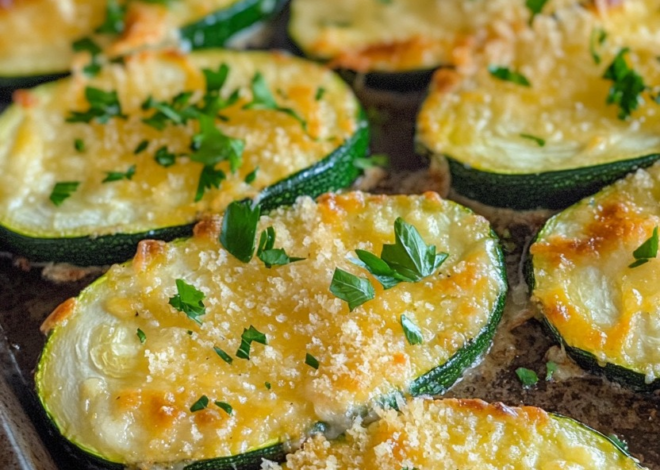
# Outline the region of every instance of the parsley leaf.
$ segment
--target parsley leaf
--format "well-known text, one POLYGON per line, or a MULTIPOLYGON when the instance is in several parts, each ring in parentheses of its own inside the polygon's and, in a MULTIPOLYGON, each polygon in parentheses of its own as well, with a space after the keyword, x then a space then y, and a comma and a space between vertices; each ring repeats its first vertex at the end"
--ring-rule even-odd
POLYGON ((55 206, 59 206, 68 198, 76 191, 80 183, 81 182, 59 182, 55 184, 55 185, 49 197, 51 201, 55 206))
POLYGON ((99 45, 87 36, 76 41, 72 45, 72 49, 76 52, 88 51, 91 56, 91 61, 83 67, 83 72, 89 76, 96 76, 102 67, 98 61, 98 56, 101 54, 102 50, 99 45))
POLYGON ((525 76, 518 72, 512 70, 506 67, 491 65, 488 68, 489 73, 494 77, 500 80, 512 82, 512 83, 527 87, 531 87, 531 83, 529 81, 525 76))
POLYGON ((145 110, 155 109, 157 112, 150 117, 141 120, 146 124, 158 130, 163 130, 168 122, 177 125, 181 125, 187 123, 187 121, 198 117, 199 113, 197 108, 189 104, 190 99, 194 93, 189 91, 187 92, 182 92, 173 97, 171 102, 157 101, 150 97, 142 104, 142 109, 145 110))
POLYGON ((207 408, 209 401, 208 397, 206 395, 202 395, 190 408, 190 412, 195 412, 203 410, 203 409, 207 408))
POLYGON ((400 321, 405 335, 407 340, 410 345, 417 345, 423 343, 423 337, 421 331, 417 325, 405 315, 401 315, 400 321))
POLYGON ((244 105, 243 109, 273 110, 287 114, 295 119, 299 121, 304 131, 307 132, 307 122, 294 111, 293 109, 279 106, 275 100, 263 76, 260 72, 257 72, 252 79, 251 87, 253 98, 251 102, 244 105))
POLYGON ((545 380, 547 381, 551 380, 558 367, 557 363, 553 362, 554 361, 550 361, 546 363, 546 375, 545 380))
POLYGON ((646 263, 657 256, 659 242, 658 231, 658 227, 656 226, 653 231, 652 235, 633 252, 633 257, 637 260, 628 266, 630 268, 634 268, 646 263))
POLYGON ((207 92, 217 92, 221 90, 225 83, 228 76, 230 70, 229 66, 223 63, 219 67, 218 71, 216 72, 210 69, 203 69, 202 71, 205 77, 206 83, 206 88, 207 92))
POLYGON ((259 168, 257 165, 254 170, 246 175, 244 179, 244 182, 248 184, 252 184, 255 181, 259 168))
POLYGON ((535 136, 530 134, 525 134, 523 133, 518 135, 523 138, 528 139, 533 141, 536 142, 539 147, 544 147, 546 143, 544 139, 535 136))
POLYGON ((613 81, 606 100, 606 104, 615 104, 619 106, 618 119, 625 120, 640 105, 640 94, 647 89, 642 77, 631 68, 630 68, 624 56, 629 52, 629 48, 623 48, 618 53, 613 60, 604 73, 603 78, 613 81))
POLYGON ((117 181, 124 179, 131 180, 135 173, 136 165, 131 165, 126 172, 106 172, 106 178, 101 182, 103 183, 117 181))
POLYGON ((356 308, 375 297, 375 293, 373 287, 368 279, 359 277, 338 268, 335 268, 330 288, 330 292, 340 299, 347 302, 349 307, 349 311, 353 311, 356 308))
POLYGON ((537 374, 533 371, 529 369, 523 367, 516 369, 516 373, 520 381, 526 389, 527 388, 537 384, 538 380, 539 380, 537 374))
POLYGON ((248 263, 254 254, 257 225, 260 215, 260 206, 257 205, 253 206, 251 201, 242 201, 238 202, 233 202, 229 205, 224 213, 220 238, 220 242, 227 251, 242 262, 248 263))
POLYGON ((76 138, 74 141, 74 148, 79 152, 83 152, 85 149, 85 144, 83 140, 79 138, 76 138))
POLYGON ((139 327, 137 330, 137 335, 140 341, 140 343, 144 344, 146 341, 146 335, 139 327))
POLYGON ((529 9, 531 13, 531 17, 529 21, 529 25, 531 26, 533 22, 536 15, 540 14, 548 0, 526 0, 525 6, 529 9))
POLYGON ((116 91, 107 92, 103 90, 92 87, 86 87, 85 92, 85 96, 90 106, 89 110, 84 112, 71 111, 69 116, 66 118, 66 122, 74 123, 81 122, 89 123, 93 120, 103 124, 107 123, 112 117, 127 118, 122 113, 121 105, 119 101, 116 91))
POLYGON ((168 167, 174 165, 176 160, 176 155, 170 152, 166 146, 161 146, 156 152, 154 156, 155 161, 160 165, 164 167, 168 167))
POLYGON ((265 382, 265 387, 269 390, 271 390, 271 386, 272 387, 270 383, 271 382, 265 382))
POLYGON ((310 366, 311 367, 316 370, 319 368, 319 363, 317 359, 313 356, 311 354, 307 353, 306 355, 305 364, 310 366))
POLYGON ((267 268, 284 265, 295 262, 304 260, 306 258, 289 257, 283 249, 274 249, 275 237, 275 232, 272 226, 266 230, 262 231, 257 250, 257 257, 264 263, 267 268))
POLYGON ((597 50, 597 47, 602 45, 606 39, 607 35, 606 31, 600 28, 594 28, 591 33, 590 38, 590 52, 592 57, 594 61, 597 65, 601 63, 601 57, 597 50))
POLYGON ((225 402, 220 401, 216 401, 213 403, 224 411, 229 415, 233 415, 233 410, 232 406, 225 402))
POLYGON ((194 201, 197 202, 201 200, 206 189, 215 188, 219 188, 222 181, 226 180, 226 174, 221 169, 216 169, 212 166, 205 165, 203 168, 199 178, 199 181, 194 201))
POLYGON ((199 115, 200 132, 193 137, 193 147, 194 151, 190 158, 194 161, 213 167, 218 163, 225 161, 229 161, 231 173, 234 173, 242 163, 242 155, 245 144, 241 139, 236 139, 225 135, 221 130, 216 127, 214 118, 206 115, 199 115))
POLYGON ((117 0, 107 0, 106 7, 106 13, 104 23, 99 26, 94 32, 98 33, 118 34, 124 31, 125 25, 124 19, 125 13, 125 8, 119 4, 117 0))
MULTIPOLYGON (((146 140, 142 140, 135 149, 134 152, 135 155, 142 153, 145 149, 146 150, 149 144, 150 143, 146 140)), ((164 146, 165 150, 167 150, 166 146, 165 148, 164 146)))
POLYGON ((319 87, 316 92, 315 97, 315 101, 320 101, 323 97, 326 91, 325 88, 321 87, 319 87))
POLYGON ((213 347, 214 350, 219 357, 226 362, 226 363, 231 364, 233 361, 232 357, 228 355, 225 351, 218 347, 213 347))
POLYGON ((252 342, 256 342, 264 345, 268 345, 266 335, 260 332, 255 328, 251 324, 249 328, 244 330, 241 336, 241 344, 236 354, 236 358, 237 357, 248 360, 250 359, 250 351, 252 342))
POLYGON ((193 286, 187 283, 182 279, 176 279, 177 294, 169 299, 169 304, 175 308, 175 309, 184 313, 192 320, 201 325, 203 323, 200 319, 201 316, 206 315, 205 306, 202 301, 205 297, 204 294, 193 286))

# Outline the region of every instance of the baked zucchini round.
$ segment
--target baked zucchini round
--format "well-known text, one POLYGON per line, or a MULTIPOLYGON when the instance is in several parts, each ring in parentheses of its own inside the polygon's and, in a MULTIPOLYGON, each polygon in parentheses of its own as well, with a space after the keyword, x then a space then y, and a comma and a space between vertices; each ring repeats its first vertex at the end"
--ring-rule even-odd
POLYGON ((270 16, 283 6, 285 0, 195 0, 177 1, 123 0, 79 0, 72 2, 53 0, 32 0, 28 2, 9 1, 0 5, 0 90, 32 86, 68 73, 71 68, 75 52, 84 51, 91 52, 93 56, 104 53, 111 57, 119 56, 144 47, 158 46, 176 40, 186 47, 198 48, 221 47, 236 33, 270 16))
MULTIPOLYGON (((639 469, 643 468, 620 447, 604 435, 570 418, 548 413, 536 407, 509 407, 500 403, 488 404, 478 399, 450 399, 434 401, 426 399, 414 399, 406 403, 398 414, 395 410, 380 411, 380 420, 367 426, 357 421, 342 440, 328 442, 323 436, 317 436, 305 443, 301 450, 289 455, 283 468, 290 470, 307 470, 326 468, 324 464, 332 462, 332 468, 342 469, 385 470, 418 469, 422 470, 489 469, 519 468, 530 469, 639 469)), ((267 464, 265 469, 274 470, 281 467, 267 464)))
POLYGON ((251 224, 234 203, 221 223, 216 219, 199 222, 193 238, 172 242, 142 241, 132 262, 115 266, 80 295, 57 308, 42 326, 50 333, 36 373, 37 393, 52 422, 71 443, 100 458, 123 464, 187 462, 192 468, 222 468, 251 451, 268 452, 273 445, 296 441, 319 425, 342 428, 351 417, 399 392, 416 394, 444 390, 488 348, 501 314, 507 287, 500 248, 485 219, 430 192, 420 196, 372 196, 361 193, 322 196, 318 203, 304 196, 292 207, 281 207, 251 224), (361 250, 377 253, 382 249, 399 282, 372 275, 353 258, 369 259, 361 250), (432 266, 417 282, 401 281, 408 258, 432 266), (234 245, 246 246, 260 234, 257 255, 239 258, 234 245), (354 304, 358 287, 369 293, 354 304), (280 263, 268 256, 276 254, 286 257, 280 263), (399 234, 402 224, 409 229, 399 234))
POLYGON ((14 253, 35 261, 68 262, 77 265, 102 265, 126 260, 134 253, 137 242, 145 238, 173 239, 191 233, 193 223, 205 214, 222 212, 231 201, 259 196, 264 209, 293 202, 301 194, 313 195, 348 186, 359 174, 352 161, 365 155, 369 132, 360 105, 346 84, 329 70, 308 61, 275 53, 210 50, 184 55, 174 52, 143 52, 126 58, 125 64, 107 64, 95 78, 76 76, 16 94, 18 101, 0 116, 0 237, 14 253))
POLYGON ((656 0, 635 0, 614 6, 601 17, 594 10, 577 6, 558 9, 553 16, 537 15, 531 28, 524 28, 516 36, 484 50, 483 64, 475 74, 464 75, 448 70, 438 70, 417 121, 417 140, 422 150, 435 158, 448 160, 454 189, 462 195, 488 205, 516 209, 563 208, 611 183, 636 168, 650 165, 660 157, 660 136, 657 131, 660 121, 660 63, 655 58, 660 54, 659 9, 656 0))
POLYGON ((533 272, 533 297, 537 301, 549 327, 571 356, 582 366, 627 384, 643 388, 659 388, 660 384, 660 311, 658 305, 658 280, 660 276, 660 260, 655 259, 658 243, 657 227, 660 223, 660 167, 656 165, 647 170, 641 170, 572 206, 549 220, 530 249, 533 272))

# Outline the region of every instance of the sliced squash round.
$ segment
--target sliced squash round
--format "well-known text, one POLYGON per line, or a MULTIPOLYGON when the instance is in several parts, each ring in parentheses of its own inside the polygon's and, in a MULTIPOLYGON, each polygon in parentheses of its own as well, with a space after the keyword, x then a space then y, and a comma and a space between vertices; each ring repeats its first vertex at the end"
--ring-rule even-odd
POLYGON ((269 267, 256 256, 246 263, 233 256, 218 242, 221 223, 216 219, 199 222, 193 238, 172 242, 142 241, 132 262, 116 266, 79 295, 56 308, 42 328, 50 333, 36 373, 37 393, 52 422, 71 443, 100 458, 123 464, 187 462, 193 468, 223 468, 243 458, 273 451, 272 445, 290 443, 310 433, 319 423, 342 427, 354 416, 398 391, 411 394, 442 392, 488 348, 501 314, 507 286, 500 247, 486 220, 432 192, 421 196, 372 196, 361 193, 323 196, 318 203, 304 196, 294 206, 278 208, 259 220, 257 234, 274 228, 276 248, 299 261, 269 267), (439 267, 418 282, 401 282, 386 290, 368 271, 351 262, 357 248, 378 253, 384 244, 395 242, 394 223, 399 217, 415 228, 425 243, 449 255, 439 267), (338 268, 371 284, 375 298, 352 308, 334 293, 333 272, 338 268))
POLYGON ((648 166, 660 157, 660 136, 657 131, 660 120, 660 107, 657 96, 660 91, 660 63, 656 59, 660 52, 660 34, 655 26, 660 20, 657 0, 635 0, 610 6, 601 18, 595 10, 580 6, 560 8, 552 15, 536 15, 532 28, 524 28, 515 36, 486 49, 475 74, 462 74, 444 69, 437 73, 417 121, 417 140, 423 150, 435 158, 448 160, 454 189, 463 196, 488 205, 515 209, 564 208, 639 167, 648 166))
POLYGON ((247 27, 270 16, 284 5, 284 0, 202 0, 170 1, 80 0, 72 3, 54 0, 6 1, 0 8, 0 89, 31 86, 68 72, 71 68, 76 50, 92 51, 89 45, 73 46, 78 40, 91 39, 99 49, 95 54, 103 52, 109 56, 116 56, 145 47, 157 46, 177 40, 185 46, 196 48, 221 47, 235 34, 247 27))
POLYGON ((656 259, 658 238, 654 231, 660 223, 660 168, 656 165, 646 171, 641 170, 567 209, 549 220, 530 249, 533 271, 533 294, 551 330, 575 360, 585 368, 604 373, 609 377, 637 387, 660 388, 660 312, 657 287, 660 276, 660 260, 656 259), (648 250, 637 250, 645 243, 648 250))
MULTIPOLYGON (((367 427, 357 420, 344 439, 329 442, 321 435, 307 441, 301 449, 287 457, 287 464, 282 467, 291 470, 309 470, 323 468, 332 461, 332 468, 341 469, 386 470, 417 469, 451 470, 467 468, 490 469, 518 468, 523 469, 639 469, 643 468, 619 446, 604 435, 570 418, 548 413, 536 407, 509 407, 499 403, 490 404, 476 399, 449 399, 443 400, 415 399, 407 402, 399 413, 392 409, 379 412, 380 419, 367 427)), ((280 467, 276 465, 265 465, 267 469, 273 470, 280 467)))
POLYGON ((126 260, 134 253, 137 241, 146 238, 172 239, 192 232, 192 224, 204 214, 221 212, 233 200, 259 196, 264 209, 291 203, 301 194, 315 195, 347 186, 359 175, 352 161, 366 154, 368 127, 357 99, 339 77, 317 64, 276 53, 211 50, 184 55, 174 52, 144 52, 127 58, 124 64, 109 64, 94 78, 76 76, 16 94, 18 101, 0 116, 0 237, 15 253, 36 261, 67 262, 78 265, 101 265, 126 260))

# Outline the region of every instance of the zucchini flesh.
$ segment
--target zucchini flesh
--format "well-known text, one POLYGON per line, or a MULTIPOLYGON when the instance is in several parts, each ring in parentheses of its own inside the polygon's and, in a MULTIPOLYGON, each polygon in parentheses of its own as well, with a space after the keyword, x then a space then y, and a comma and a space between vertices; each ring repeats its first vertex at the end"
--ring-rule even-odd
POLYGON ((20 93, 19 100, 0 117, 0 236, 17 253, 36 261, 62 261, 80 265, 105 264, 128 259, 140 238, 170 239, 190 233, 192 223, 205 213, 222 211, 233 200, 259 196, 267 208, 293 202, 300 194, 316 195, 349 185, 359 174, 352 160, 365 155, 369 132, 360 105, 346 84, 331 72, 309 61, 268 53, 209 50, 185 56, 168 52, 142 53, 128 58, 125 66, 114 64, 104 67, 99 75, 91 79, 79 76, 20 93), (141 121, 155 112, 141 110, 141 104, 150 96, 159 101, 167 101, 182 91, 193 91, 199 101, 207 85, 201 69, 218 70, 221 64, 229 66, 229 75, 221 93, 225 99, 237 89, 241 94, 237 102, 221 111, 223 118, 215 124, 228 136, 245 141, 241 167, 233 174, 227 161, 216 166, 227 174, 219 188, 207 188, 201 201, 194 202, 203 165, 178 156, 174 164, 164 167, 154 158, 163 146, 173 155, 190 154, 191 139, 200 129, 196 120, 177 126, 168 123, 161 131, 141 121), (64 121, 70 112, 89 108, 83 93, 87 86, 117 91, 126 119, 113 118, 106 123, 69 123, 64 121), (307 126, 288 114, 269 109, 242 109, 253 98, 250 83, 257 72, 261 73, 279 106, 292 109, 307 126), (58 207, 49 198, 56 182, 79 181, 79 187, 58 207), (103 183, 109 172, 123 172, 135 165, 133 178, 103 183), (145 140, 149 142, 147 149, 136 155, 134 150, 145 140), (73 147, 76 138, 85 143, 83 152, 73 147), (257 168, 256 179, 249 184, 244 179, 257 168), (319 88, 325 90, 321 99, 315 99, 319 88))
POLYGON ((538 14, 531 29, 526 26, 516 37, 488 50, 474 75, 464 75, 446 70, 438 71, 417 121, 417 139, 420 146, 436 158, 449 160, 453 186, 457 192, 488 205, 516 209, 563 208, 609 184, 636 168, 650 165, 660 157, 660 137, 656 130, 660 122, 660 107, 654 102, 655 93, 641 92, 638 97, 638 107, 625 120, 619 117, 620 107, 606 103, 614 81, 602 77, 622 48, 630 47, 624 59, 652 91, 660 84, 660 64, 656 59, 660 35, 654 25, 660 21, 656 0, 627 1, 625 8, 614 8, 601 18, 592 10, 579 7, 568 7, 557 10, 554 17, 538 14), (486 66, 504 67, 521 74, 531 83, 529 87, 494 77, 486 66), (601 45, 595 38, 603 30, 607 37, 601 45), (597 65, 594 54, 601 60, 597 65))
MULTIPOLYGON (((500 403, 488 404, 478 399, 449 399, 436 401, 417 399, 408 402, 399 414, 394 410, 380 411, 380 420, 366 427, 358 422, 347 432, 345 440, 328 443, 323 436, 317 436, 305 443, 301 450, 289 455, 283 468, 290 470, 308 470, 323 468, 322 464, 332 462, 335 469, 398 470, 405 468, 448 470, 475 468, 487 470, 505 469, 642 469, 640 465, 605 436, 572 419, 547 413, 536 407, 509 407, 500 403)), ((265 467, 272 470, 280 467, 271 465, 265 467)))
POLYGON ((532 256, 534 296, 553 332, 566 346, 572 357, 591 370, 605 372, 609 377, 633 386, 656 388, 660 386, 660 312, 657 300, 657 281, 660 277, 660 261, 653 259, 638 267, 628 267, 636 261, 633 253, 643 242, 651 237, 654 227, 660 224, 660 168, 656 165, 646 171, 642 170, 567 209, 549 220, 529 250, 532 256))
POLYGON ((521 1, 483 0, 467 2, 460 0, 433 2, 425 0, 387 1, 359 0, 340 0, 329 2, 322 0, 292 0, 292 15, 289 32, 300 49, 308 56, 330 61, 336 67, 362 72, 408 72, 432 69, 444 65, 460 66, 466 64, 477 45, 484 37, 493 23, 522 24, 529 18, 529 12, 521 1))
POLYGON ((29 2, 11 2, 6 6, 0 6, 0 31, 4 31, 0 39, 0 87, 18 87, 34 82, 36 78, 54 75, 70 70, 74 56, 72 45, 75 41, 92 35, 109 56, 119 55, 148 46, 157 46, 179 37, 187 45, 196 48, 222 47, 231 36, 250 25, 266 18, 281 8, 283 0, 192 0, 155 3, 118 1, 127 7, 124 32, 120 34, 95 34, 94 32, 106 19, 106 0, 80 0, 70 3, 47 0, 33 0, 29 2))
MULTIPOLYGON (((486 348, 488 344, 472 341, 499 319, 506 288, 501 253, 486 220, 434 194, 390 197, 350 193, 324 196, 318 203, 303 197, 291 208, 280 208, 261 218, 259 230, 274 227, 277 245, 290 255, 307 259, 268 270, 256 257, 246 265, 230 255, 218 243, 218 220, 199 223, 194 238, 171 243, 143 241, 133 262, 117 265, 75 299, 65 302, 47 320, 43 329, 51 330, 35 378, 41 403, 63 435, 75 445, 108 461, 132 464, 143 462, 194 462, 233 456, 302 437, 319 421, 341 427, 349 417, 396 390, 407 391, 413 382, 446 364, 461 351, 486 348), (394 220, 400 216, 417 228, 426 242, 450 254, 437 273, 417 283, 402 283, 386 291, 371 277, 377 297, 349 313, 347 304, 328 292, 335 267, 363 276, 371 276, 347 260, 358 247, 378 253, 384 243, 392 243, 394 220), (175 279, 182 279, 205 293, 206 312, 200 326, 167 302, 176 292, 175 279), (268 345, 253 343, 249 361, 236 357, 243 330, 251 326, 267 335, 268 345), (423 344, 410 346, 399 321, 402 313, 416 323, 423 335, 423 344), (209 408, 192 414, 188 408, 204 394, 209 398, 209 408), (216 399, 230 404, 234 410, 231 416, 212 404, 216 399), (212 348, 219 347, 234 359, 229 365, 212 348), (306 352, 318 360, 318 370, 306 365, 306 352), (136 333, 138 328, 147 336, 143 344, 136 333)), ((466 364, 452 363, 460 372, 466 364)))

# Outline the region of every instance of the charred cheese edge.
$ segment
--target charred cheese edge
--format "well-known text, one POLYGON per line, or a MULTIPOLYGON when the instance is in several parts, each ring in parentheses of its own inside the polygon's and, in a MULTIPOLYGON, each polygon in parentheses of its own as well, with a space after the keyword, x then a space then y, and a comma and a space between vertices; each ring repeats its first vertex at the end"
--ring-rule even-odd
POLYGON ((654 102, 656 91, 640 93, 638 108, 626 119, 619 119, 619 106, 606 103, 613 81, 602 77, 619 51, 626 47, 631 50, 625 57, 630 67, 642 77, 649 90, 660 88, 660 31, 652 25, 660 24, 660 2, 656 0, 630 0, 613 6, 599 14, 596 10, 577 6, 558 9, 553 16, 540 15, 535 18, 533 27, 520 30, 514 37, 494 43, 484 49, 475 72, 441 70, 436 73, 417 120, 417 141, 420 147, 439 159, 448 158, 459 193, 490 205, 505 206, 508 202, 516 209, 540 207, 563 208, 569 204, 549 200, 562 198, 562 191, 570 192, 595 182, 594 186, 568 203, 574 202, 622 176, 634 166, 651 163, 660 156, 660 106, 654 102), (489 66, 507 68, 524 76, 531 85, 526 86, 494 77, 488 70, 489 66), (510 185, 520 186, 513 196, 506 198, 510 185), (607 34, 601 45, 597 39, 600 30, 607 34), (600 64, 595 63, 592 50, 601 58, 600 64), (542 146, 529 135, 543 140, 542 146), (561 183, 572 178, 564 188, 561 183))
MULTIPOLYGON (((179 41, 180 28, 199 24, 202 29, 204 20, 212 25, 218 21, 214 17, 225 11, 225 16, 231 16, 232 9, 242 10, 243 4, 254 4, 255 0, 193 0, 153 3, 121 0, 117 3, 126 7, 124 31, 120 34, 98 34, 93 32, 106 20, 106 0, 10 0, 0 5, 0 77, 20 77, 42 75, 65 72, 70 69, 74 58, 73 43, 82 38, 92 36, 108 56, 122 55, 140 48, 158 46, 179 41)), ((256 0, 261 4, 262 16, 267 16, 279 2, 256 0)), ((217 24, 220 28, 228 26, 217 24)))
POLYGON ((660 277, 660 259, 651 259, 645 264, 632 268, 628 266, 635 262, 633 253, 643 242, 651 237, 654 227, 660 225, 660 167, 656 165, 646 170, 640 170, 591 197, 585 199, 549 220, 529 250, 532 258, 534 286, 533 296, 551 327, 567 346, 571 355, 584 365, 587 358, 591 369, 605 372, 612 377, 634 385, 660 386, 660 317, 658 281, 660 277))
POLYGON ((43 329, 50 332, 36 375, 38 394, 52 421, 70 442, 106 460, 128 464, 186 462, 236 455, 277 442, 293 441, 305 435, 319 421, 344 429, 353 416, 397 389, 403 391, 416 379, 443 364, 463 349, 475 346, 472 341, 497 318, 507 288, 499 246, 485 219, 431 192, 420 196, 373 196, 362 193, 323 196, 318 203, 304 196, 292 207, 278 209, 261 218, 258 229, 275 228, 276 246, 306 260, 270 269, 256 258, 246 265, 227 253, 218 243, 219 220, 200 222, 193 238, 172 243, 143 241, 133 261, 113 268, 78 297, 61 305, 44 324, 43 329), (348 261, 357 247, 379 253, 383 244, 394 241, 393 224, 399 216, 418 229, 425 241, 450 255, 435 274, 417 283, 403 283, 386 291, 368 274, 348 261), (328 291, 335 267, 372 279, 376 297, 350 313, 346 304, 328 291), (183 279, 204 293, 205 313, 198 324, 167 303, 176 294, 175 279, 183 279), (252 326, 267 336, 267 345, 253 343, 249 361, 236 357, 243 331, 252 326), (410 346, 399 322, 403 313, 420 327, 424 344, 410 346), (189 409, 203 394, 209 398, 209 408, 193 413, 189 409), (234 407, 231 416, 213 404, 220 400, 234 407), (318 359, 318 370, 306 365, 306 352, 318 359), (229 365, 213 349, 219 347, 234 359, 229 365), (146 337, 143 345, 136 333, 139 327, 146 337))
MULTIPOLYGON (((341 441, 328 441, 320 435, 306 442, 301 450, 289 455, 283 468, 290 470, 313 470, 331 468, 338 470, 358 469, 365 470, 399 470, 403 469, 436 470, 477 469, 483 470, 514 469, 642 469, 636 460, 627 455, 605 436, 572 419, 548 413, 537 407, 509 407, 499 403, 489 404, 477 399, 456 399, 436 400, 415 399, 406 403, 400 414, 393 410, 379 411, 379 421, 367 426, 357 420, 341 441)), ((280 469, 277 465, 270 464, 263 467, 268 470, 280 469)))
MULTIPOLYGON (((16 94, 16 103, 0 115, 0 225, 17 234, 35 239, 62 239, 120 234, 137 234, 160 228, 175 227, 193 223, 204 214, 221 212, 232 200, 255 197, 265 189, 317 164, 336 151, 363 156, 367 137, 359 103, 345 83, 329 70, 311 62, 277 53, 209 50, 185 55, 174 52, 146 52, 127 57, 125 65, 113 64, 106 66, 96 78, 76 76, 16 94), (224 120, 217 119, 216 126, 229 137, 243 140, 245 144, 240 168, 233 174, 227 161, 217 165, 228 177, 216 188, 208 188, 199 202, 194 201, 203 165, 180 155, 191 153, 191 139, 199 130, 199 122, 193 118, 184 125, 167 125, 160 131, 142 121, 156 112, 142 110, 141 105, 148 97, 167 102, 180 92, 193 91, 192 102, 201 101, 206 85, 203 69, 218 70, 221 64, 229 66, 229 75, 222 91, 223 99, 238 89, 240 97, 236 103, 221 111, 224 120), (86 86, 117 92, 126 119, 112 118, 108 122, 72 123, 64 121, 72 111, 86 111, 89 107, 85 95, 86 86), (252 99, 251 82, 257 71, 261 74, 279 106, 291 109, 305 121, 306 127, 289 114, 269 109, 243 109, 252 99), (80 181, 75 192, 57 207, 49 198, 57 182, 80 181), (164 167, 154 157, 162 146, 177 156, 174 164, 164 167), (133 178, 103 183, 109 172, 125 172, 134 165, 133 178), (134 150, 146 139, 148 147, 137 155, 134 150), (74 143, 79 138, 84 144, 84 151, 76 150, 74 143), (256 180, 246 183, 245 177, 256 170, 256 180), (322 99, 316 98, 319 88, 324 90, 322 99)), ((347 171, 336 165, 337 171, 345 171, 345 181, 327 180, 331 186, 313 194, 349 185, 358 170, 347 171)), ((303 174, 290 190, 310 194, 302 188, 305 178, 303 174)), ((315 171, 314 175, 334 171, 333 166, 315 171)))

